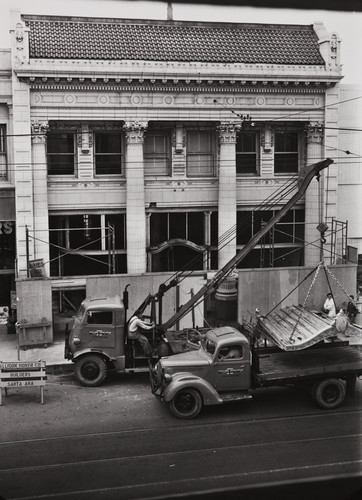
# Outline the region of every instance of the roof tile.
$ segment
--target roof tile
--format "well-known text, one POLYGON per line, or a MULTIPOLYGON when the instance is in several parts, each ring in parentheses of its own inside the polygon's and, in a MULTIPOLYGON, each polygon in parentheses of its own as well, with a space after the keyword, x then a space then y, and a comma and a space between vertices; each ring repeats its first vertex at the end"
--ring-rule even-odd
POLYGON ((227 63, 257 63, 299 65, 323 65, 324 61, 319 50, 318 40, 312 26, 264 25, 203 23, 176 22, 144 21, 114 20, 105 22, 101 20, 84 19, 75 21, 67 18, 42 17, 38 19, 33 16, 22 16, 30 29, 29 38, 30 58, 128 60, 189 61, 227 63))

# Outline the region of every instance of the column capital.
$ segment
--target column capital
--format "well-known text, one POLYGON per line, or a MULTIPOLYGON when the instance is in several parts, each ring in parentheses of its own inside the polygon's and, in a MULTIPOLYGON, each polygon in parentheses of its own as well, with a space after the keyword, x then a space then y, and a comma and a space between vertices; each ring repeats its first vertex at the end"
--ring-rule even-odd
POLYGON ((132 122, 126 122, 123 127, 124 132, 125 130, 127 144, 132 144, 143 143, 144 139, 144 133, 147 128, 148 124, 147 122, 141 122, 136 121, 132 122))
POLYGON ((46 140, 46 134, 49 129, 49 123, 46 121, 39 122, 34 120, 31 124, 31 139, 33 144, 45 144, 46 140))
POLYGON ((219 125, 218 125, 217 129, 219 133, 219 139, 220 143, 236 143, 236 136, 237 132, 241 129, 241 124, 234 122, 226 122, 219 125))
POLYGON ((309 144, 313 143, 318 144, 322 144, 324 135, 324 131, 323 124, 322 122, 310 122, 306 127, 307 143, 309 144))

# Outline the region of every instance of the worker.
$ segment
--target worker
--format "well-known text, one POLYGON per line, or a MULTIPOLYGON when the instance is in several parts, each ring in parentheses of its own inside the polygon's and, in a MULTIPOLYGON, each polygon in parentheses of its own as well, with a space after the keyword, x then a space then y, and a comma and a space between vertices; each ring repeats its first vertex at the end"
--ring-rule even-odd
POLYGON ((152 356, 152 349, 147 337, 140 332, 140 329, 151 330, 155 326, 154 322, 146 323, 142 315, 137 314, 132 317, 131 318, 128 325, 128 338, 132 340, 137 340, 141 346, 146 357, 151 358, 152 356))
POLYGON ((347 305, 347 316, 351 324, 355 323, 356 317, 359 312, 358 308, 356 306, 354 299, 354 295, 350 295, 350 299, 347 305))
POLYGON ((222 348, 219 353, 218 358, 218 359, 222 360, 231 359, 240 359, 242 356, 242 351, 240 346, 229 346, 231 347, 222 348))
POLYGON ((329 318, 335 318, 336 314, 336 308, 335 303, 333 298, 332 293, 328 293, 327 296, 327 298, 324 303, 323 308, 323 312, 327 314, 329 318))

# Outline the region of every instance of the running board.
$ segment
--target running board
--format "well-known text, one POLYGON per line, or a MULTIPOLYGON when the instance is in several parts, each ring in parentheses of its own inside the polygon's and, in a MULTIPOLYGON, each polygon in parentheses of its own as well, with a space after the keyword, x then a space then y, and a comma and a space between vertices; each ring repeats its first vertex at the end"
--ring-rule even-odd
POLYGON ((246 399, 252 399, 252 397, 249 393, 242 391, 238 391, 234 392, 228 392, 220 394, 221 398, 222 398, 223 402, 236 401, 246 399))

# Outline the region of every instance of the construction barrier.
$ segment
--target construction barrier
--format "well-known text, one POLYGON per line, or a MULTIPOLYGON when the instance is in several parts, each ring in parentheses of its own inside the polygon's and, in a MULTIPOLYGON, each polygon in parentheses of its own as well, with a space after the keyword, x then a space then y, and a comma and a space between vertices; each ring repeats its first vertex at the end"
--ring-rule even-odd
POLYGON ((6 397, 8 388, 25 388, 29 387, 40 386, 41 400, 41 404, 44 404, 44 388, 47 379, 46 370, 46 361, 30 362, 25 362, 15 361, 13 362, 0 362, 0 405, 2 405, 2 388, 5 388, 5 393, 6 397))

